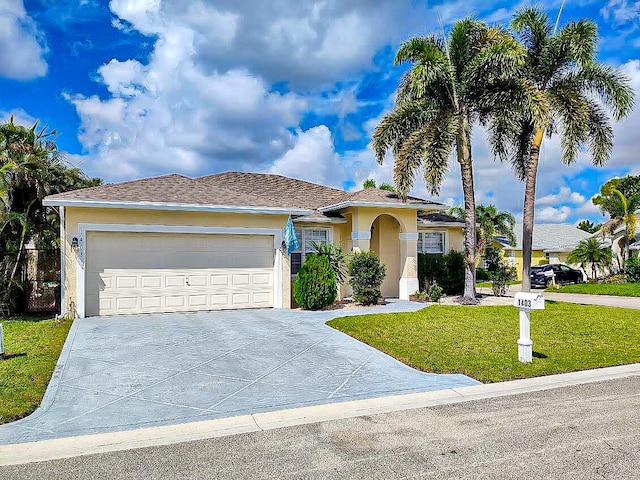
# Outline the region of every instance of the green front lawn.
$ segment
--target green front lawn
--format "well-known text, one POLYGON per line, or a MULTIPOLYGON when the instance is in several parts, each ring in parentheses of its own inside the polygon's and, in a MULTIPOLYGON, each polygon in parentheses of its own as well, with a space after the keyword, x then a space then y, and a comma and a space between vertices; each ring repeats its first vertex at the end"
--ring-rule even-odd
POLYGON ((633 297, 640 297, 640 282, 636 282, 634 283, 594 283, 592 284, 588 283, 563 286, 559 288, 550 287, 545 290, 551 292, 602 295, 624 296, 633 297))
POLYGON ((533 341, 534 361, 528 365, 517 360, 517 340, 519 333, 518 310, 511 306, 488 306, 472 307, 435 305, 413 313, 385 314, 346 317, 333 320, 327 324, 378 349, 419 370, 438 373, 462 373, 483 382, 493 382, 601 367, 640 362, 640 321, 637 310, 558 303, 547 301, 546 310, 531 312, 531 337, 533 341))
POLYGON ((68 320, 57 321, 41 316, 22 316, 24 317, 0 318, 0 322, 4 327, 6 358, 0 361, 0 424, 17 420, 33 412, 40 403, 50 379, 72 322, 68 320))

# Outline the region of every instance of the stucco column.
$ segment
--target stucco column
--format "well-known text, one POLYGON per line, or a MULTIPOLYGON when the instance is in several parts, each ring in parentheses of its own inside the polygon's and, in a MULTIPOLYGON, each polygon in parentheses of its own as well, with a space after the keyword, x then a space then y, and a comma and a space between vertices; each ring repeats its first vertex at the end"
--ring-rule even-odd
POLYGON ((418 232, 408 232, 399 234, 402 272, 399 282, 399 298, 403 300, 408 300, 410 295, 416 292, 419 288, 419 284, 417 272, 417 248, 418 232))
POLYGON ((353 252, 362 252, 369 251, 370 247, 371 233, 370 229, 365 231, 352 231, 351 235, 353 248, 353 252))

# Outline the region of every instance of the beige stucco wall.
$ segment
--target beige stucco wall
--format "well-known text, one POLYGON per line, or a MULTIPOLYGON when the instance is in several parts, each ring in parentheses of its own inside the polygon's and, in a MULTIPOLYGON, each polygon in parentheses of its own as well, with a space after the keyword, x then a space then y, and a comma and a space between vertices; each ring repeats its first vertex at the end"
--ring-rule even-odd
POLYGON ((453 251, 463 252, 464 248, 464 238, 463 229, 460 227, 455 228, 453 227, 446 228, 449 241, 449 251, 455 250, 453 251))
MULTIPOLYGON (((64 281, 65 297, 63 308, 63 313, 72 314, 77 304, 76 279, 76 253, 71 250, 71 239, 78 234, 78 223, 157 225, 188 226, 252 228, 284 229, 288 215, 252 214, 241 214, 152 210, 122 209, 90 208, 66 207, 65 212, 65 277, 64 281)), ((291 304, 290 297, 290 263, 287 255, 283 255, 283 306, 288 309, 291 304)))
POLYGON ((448 247, 448 251, 455 251, 462 252, 464 249, 464 238, 463 229, 460 227, 434 226, 425 227, 421 226, 418 230, 419 232, 428 231, 436 231, 440 232, 444 231, 446 232, 448 247))
POLYGON ((381 287, 381 292, 384 297, 398 297, 399 293, 399 280, 401 275, 400 254, 400 243, 399 239, 400 227, 397 221, 392 217, 388 215, 380 215, 373 223, 374 229, 371 240, 370 248, 377 253, 382 263, 386 265, 386 276, 381 287))

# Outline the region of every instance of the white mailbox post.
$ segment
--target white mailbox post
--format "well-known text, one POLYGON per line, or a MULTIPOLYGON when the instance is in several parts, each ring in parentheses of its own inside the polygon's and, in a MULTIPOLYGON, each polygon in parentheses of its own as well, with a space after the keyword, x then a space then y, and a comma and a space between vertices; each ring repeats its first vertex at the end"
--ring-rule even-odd
POLYGON ((519 319, 520 329, 519 338, 517 342, 518 346, 518 357, 519 361, 527 363, 532 361, 532 347, 533 343, 530 337, 530 310, 540 310, 545 309, 544 296, 540 294, 525 292, 516 292, 513 305, 519 308, 519 319))

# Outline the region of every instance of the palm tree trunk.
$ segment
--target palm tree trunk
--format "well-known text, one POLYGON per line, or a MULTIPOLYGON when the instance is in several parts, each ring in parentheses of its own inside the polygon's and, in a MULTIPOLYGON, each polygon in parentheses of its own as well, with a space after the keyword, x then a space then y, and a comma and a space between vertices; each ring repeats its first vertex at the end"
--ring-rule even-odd
POLYGON ((522 285, 521 290, 524 292, 529 292, 531 287, 530 275, 532 252, 532 242, 535 208, 535 198, 537 174, 539 159, 540 146, 543 139, 544 129, 540 129, 536 134, 531 145, 529 160, 526 170, 525 186, 523 210, 522 257, 523 255, 522 280, 522 285))
POLYGON ((460 115, 460 130, 457 141, 457 154, 461 169, 465 214, 464 264, 464 290, 462 304, 477 304, 475 285, 476 273, 475 269, 476 263, 476 218, 475 205, 474 184, 469 132, 469 123, 466 115, 460 115))
POLYGON ((27 227, 24 223, 22 230, 21 239, 15 262, 10 276, 8 282, 7 286, 5 302, 10 302, 12 291, 13 283, 19 266, 21 262, 22 256, 26 241, 27 227))

